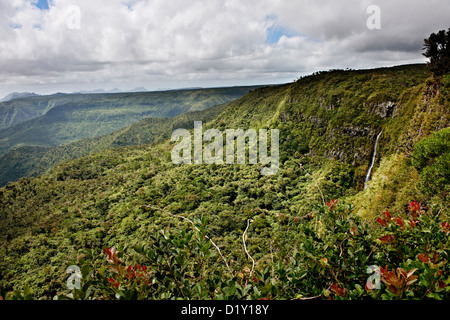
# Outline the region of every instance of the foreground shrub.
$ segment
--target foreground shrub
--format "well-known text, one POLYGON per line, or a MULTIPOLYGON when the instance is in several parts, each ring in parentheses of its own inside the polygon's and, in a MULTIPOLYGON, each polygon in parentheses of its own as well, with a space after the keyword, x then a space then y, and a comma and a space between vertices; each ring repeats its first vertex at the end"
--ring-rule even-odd
MULTIPOLYGON (((66 280, 71 291, 57 295, 55 299, 121 299, 125 300, 144 299, 253 299, 384 299, 450 299, 449 246, 450 223, 439 208, 424 208, 419 202, 411 201, 405 211, 394 214, 385 209, 374 221, 367 221, 352 213, 352 207, 339 204, 337 200, 331 200, 303 217, 295 217, 264 210, 265 216, 272 215, 278 220, 270 237, 270 249, 255 260, 246 244, 251 237, 252 227, 249 219, 242 237, 242 247, 238 244, 227 254, 206 235, 208 222, 205 218, 191 222, 190 226, 177 233, 158 232, 147 240, 145 244, 129 248, 122 246, 89 250, 72 262, 70 270, 77 271, 66 280), (230 256, 240 257, 240 261, 231 260, 230 256)), ((32 299, 28 286, 23 292, 17 290, 8 294, 5 299, 32 299)))
MULTIPOLYGON (((374 221, 366 221, 352 213, 352 207, 338 204, 336 200, 332 200, 306 216, 295 217, 274 213, 278 220, 278 227, 274 229, 270 239, 273 246, 267 254, 268 258, 255 261, 245 245, 251 235, 244 233, 242 251, 246 252, 241 262, 227 263, 227 255, 222 254, 221 249, 206 235, 207 219, 196 220, 192 228, 187 227, 178 233, 159 232, 146 241, 146 245, 140 245, 133 248, 134 254, 124 255, 131 248, 121 247, 90 250, 73 262, 79 267, 79 286, 73 288, 71 292, 58 295, 59 299, 292 299, 449 299, 449 223, 437 208, 425 209, 417 202, 411 201, 406 212, 395 214, 385 211, 374 221)), ((10 293, 7 299, 20 298, 20 292, 10 293)))

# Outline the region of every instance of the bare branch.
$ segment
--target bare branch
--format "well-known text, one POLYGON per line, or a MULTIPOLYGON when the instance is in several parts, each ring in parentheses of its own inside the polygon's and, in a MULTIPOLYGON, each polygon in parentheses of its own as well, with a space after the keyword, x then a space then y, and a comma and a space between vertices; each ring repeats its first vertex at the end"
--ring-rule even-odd
POLYGON ((251 256, 248 251, 246 247, 246 233, 248 229, 250 221, 250 219, 248 219, 247 222, 247 226, 244 232, 242 237, 243 241, 244 249, 247 255, 252 261, 252 268, 250 272, 250 276, 251 278, 254 269, 255 263, 254 259, 251 256))

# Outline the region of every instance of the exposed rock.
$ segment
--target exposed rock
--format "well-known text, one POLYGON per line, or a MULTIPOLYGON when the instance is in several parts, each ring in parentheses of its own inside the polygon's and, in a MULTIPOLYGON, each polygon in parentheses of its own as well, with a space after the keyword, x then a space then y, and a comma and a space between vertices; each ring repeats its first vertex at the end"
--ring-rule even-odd
POLYGON ((385 101, 387 102, 382 102, 374 105, 370 110, 372 112, 374 112, 382 118, 384 119, 393 115, 394 113, 394 109, 396 108, 396 104, 394 102, 390 101, 385 101))
POLYGON ((367 136, 372 131, 371 129, 366 127, 364 128, 353 126, 346 126, 341 129, 343 134, 348 135, 354 137, 363 136, 367 136))
POLYGON ((344 161, 347 157, 346 152, 345 154, 344 150, 327 150, 329 151, 325 152, 324 156, 329 159, 332 159, 340 161, 344 161))

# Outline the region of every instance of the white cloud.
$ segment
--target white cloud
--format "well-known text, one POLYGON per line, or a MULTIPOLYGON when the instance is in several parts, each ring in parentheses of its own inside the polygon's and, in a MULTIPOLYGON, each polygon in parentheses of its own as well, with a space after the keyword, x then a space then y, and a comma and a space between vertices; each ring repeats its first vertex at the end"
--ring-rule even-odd
POLYGON ((0 80, 1 94, 5 95, 14 89, 25 89, 31 91, 54 91, 58 88, 88 89, 103 86, 129 88, 140 85, 152 88, 165 87, 253 83, 269 83, 293 80, 299 75, 323 69, 340 68, 359 68, 425 61, 421 54, 422 40, 432 32, 449 28, 450 4, 447 0, 424 1, 420 2, 379 0, 375 1, 342 0, 338 1, 312 0, 245 0, 151 0, 52 0, 48 10, 40 10, 29 0, 0 0, 0 80), (367 30, 367 8, 371 3, 381 7, 381 30, 367 30), (69 6, 77 6, 80 10, 80 29, 68 29, 69 6), (267 29, 277 27, 291 32, 285 35, 280 34, 277 43, 267 43, 267 29))

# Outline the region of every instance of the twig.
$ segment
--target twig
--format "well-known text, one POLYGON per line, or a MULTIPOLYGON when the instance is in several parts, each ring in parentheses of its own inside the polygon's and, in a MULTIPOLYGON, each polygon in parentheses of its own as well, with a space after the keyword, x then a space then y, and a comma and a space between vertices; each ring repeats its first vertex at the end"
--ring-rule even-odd
POLYGON ((270 244, 271 259, 272 265, 271 263, 272 269, 272 278, 273 280, 275 276, 274 275, 274 264, 273 253, 272 242, 271 238, 269 242, 270 244))
MULTIPOLYGON (((178 215, 173 214, 170 212, 164 209, 150 205, 140 205, 137 207, 145 207, 163 212, 173 217, 180 218, 185 220, 189 222, 194 228, 197 232, 201 232, 200 231, 191 220, 185 217, 178 215)), ((206 239, 208 239, 211 243, 216 249, 223 260, 228 270, 233 277, 233 273, 221 251, 211 238, 206 235, 204 235, 206 239)))
POLYGON ((306 300, 315 299, 321 296, 322 294, 319 295, 311 297, 302 297, 298 299, 300 300, 306 300))
POLYGON ((243 241, 244 249, 247 255, 252 261, 252 268, 250 272, 250 277, 252 277, 253 269, 254 271, 255 262, 254 260, 248 252, 246 246, 245 239, 246 241, 246 233, 248 229, 250 221, 250 219, 248 219, 247 222, 247 226, 244 232, 242 237, 243 241))

